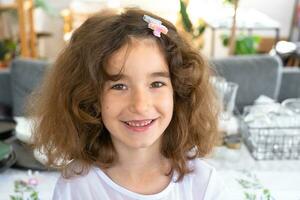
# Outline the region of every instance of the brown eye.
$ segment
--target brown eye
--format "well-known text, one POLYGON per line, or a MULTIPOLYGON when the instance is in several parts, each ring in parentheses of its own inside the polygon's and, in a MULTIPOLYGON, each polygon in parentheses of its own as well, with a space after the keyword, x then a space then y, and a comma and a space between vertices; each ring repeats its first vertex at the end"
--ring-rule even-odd
POLYGON ((159 88, 166 85, 165 83, 158 81, 154 82, 151 84, 152 89, 153 88, 159 88))
POLYGON ((112 86, 111 89, 118 90, 126 90, 127 88, 128 87, 124 84, 116 84, 112 86))

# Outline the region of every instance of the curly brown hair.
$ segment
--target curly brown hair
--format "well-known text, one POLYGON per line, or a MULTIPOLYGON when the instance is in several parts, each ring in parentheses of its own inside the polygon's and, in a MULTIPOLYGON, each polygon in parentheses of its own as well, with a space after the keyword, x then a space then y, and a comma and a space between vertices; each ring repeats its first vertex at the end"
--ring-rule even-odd
POLYGON ((48 165, 65 169, 69 160, 77 160, 85 166, 97 165, 106 168, 112 166, 116 158, 116 152, 113 146, 111 138, 101 119, 100 97, 103 86, 108 77, 105 67, 111 55, 129 42, 130 38, 153 38, 162 50, 168 64, 174 93, 174 110, 172 120, 162 136, 161 154, 171 161, 172 169, 178 171, 180 181, 186 173, 191 172, 187 164, 188 160, 207 155, 212 149, 216 142, 218 130, 217 118, 218 112, 214 91, 210 83, 211 71, 207 62, 200 53, 187 42, 178 32, 173 24, 166 20, 146 11, 135 8, 127 8, 121 13, 107 10, 89 18, 74 32, 70 41, 47 73, 42 84, 32 97, 28 106, 28 114, 36 120, 33 137, 34 147, 46 154, 48 158, 48 165), (155 37, 152 30, 148 28, 148 24, 143 21, 143 14, 145 14, 160 20, 169 30, 167 34, 163 34, 159 37, 155 37))

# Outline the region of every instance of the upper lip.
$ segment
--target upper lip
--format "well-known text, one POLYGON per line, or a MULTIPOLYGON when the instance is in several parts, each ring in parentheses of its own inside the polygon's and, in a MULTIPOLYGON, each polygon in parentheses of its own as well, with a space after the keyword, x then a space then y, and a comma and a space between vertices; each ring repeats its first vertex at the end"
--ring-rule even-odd
POLYGON ((139 123, 151 121, 156 119, 157 118, 153 118, 151 119, 145 119, 131 120, 127 120, 122 122, 128 122, 139 123))

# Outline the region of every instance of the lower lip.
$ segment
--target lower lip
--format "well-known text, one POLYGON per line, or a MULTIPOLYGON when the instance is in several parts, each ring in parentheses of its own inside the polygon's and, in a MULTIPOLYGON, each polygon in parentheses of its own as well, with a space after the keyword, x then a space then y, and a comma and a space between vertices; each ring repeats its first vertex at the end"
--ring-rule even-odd
POLYGON ((154 120, 149 124, 145 126, 139 127, 134 126, 130 126, 124 122, 125 126, 132 131, 137 132, 144 132, 146 131, 155 123, 156 119, 154 120))

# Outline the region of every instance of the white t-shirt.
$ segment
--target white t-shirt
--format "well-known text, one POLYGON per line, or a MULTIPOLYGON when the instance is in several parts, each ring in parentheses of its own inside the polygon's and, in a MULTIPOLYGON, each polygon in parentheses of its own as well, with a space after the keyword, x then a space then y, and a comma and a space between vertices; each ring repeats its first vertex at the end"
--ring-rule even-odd
POLYGON ((106 200, 224 200, 224 189, 222 181, 217 175, 215 169, 201 159, 196 159, 189 162, 195 171, 185 176, 181 182, 174 182, 175 177, 173 177, 168 186, 162 191, 156 194, 148 195, 139 194, 131 191, 119 185, 110 179, 100 168, 92 167, 86 175, 74 177, 69 179, 65 179, 61 176, 56 184, 53 196, 53 200, 99 200, 97 199, 106 200))

